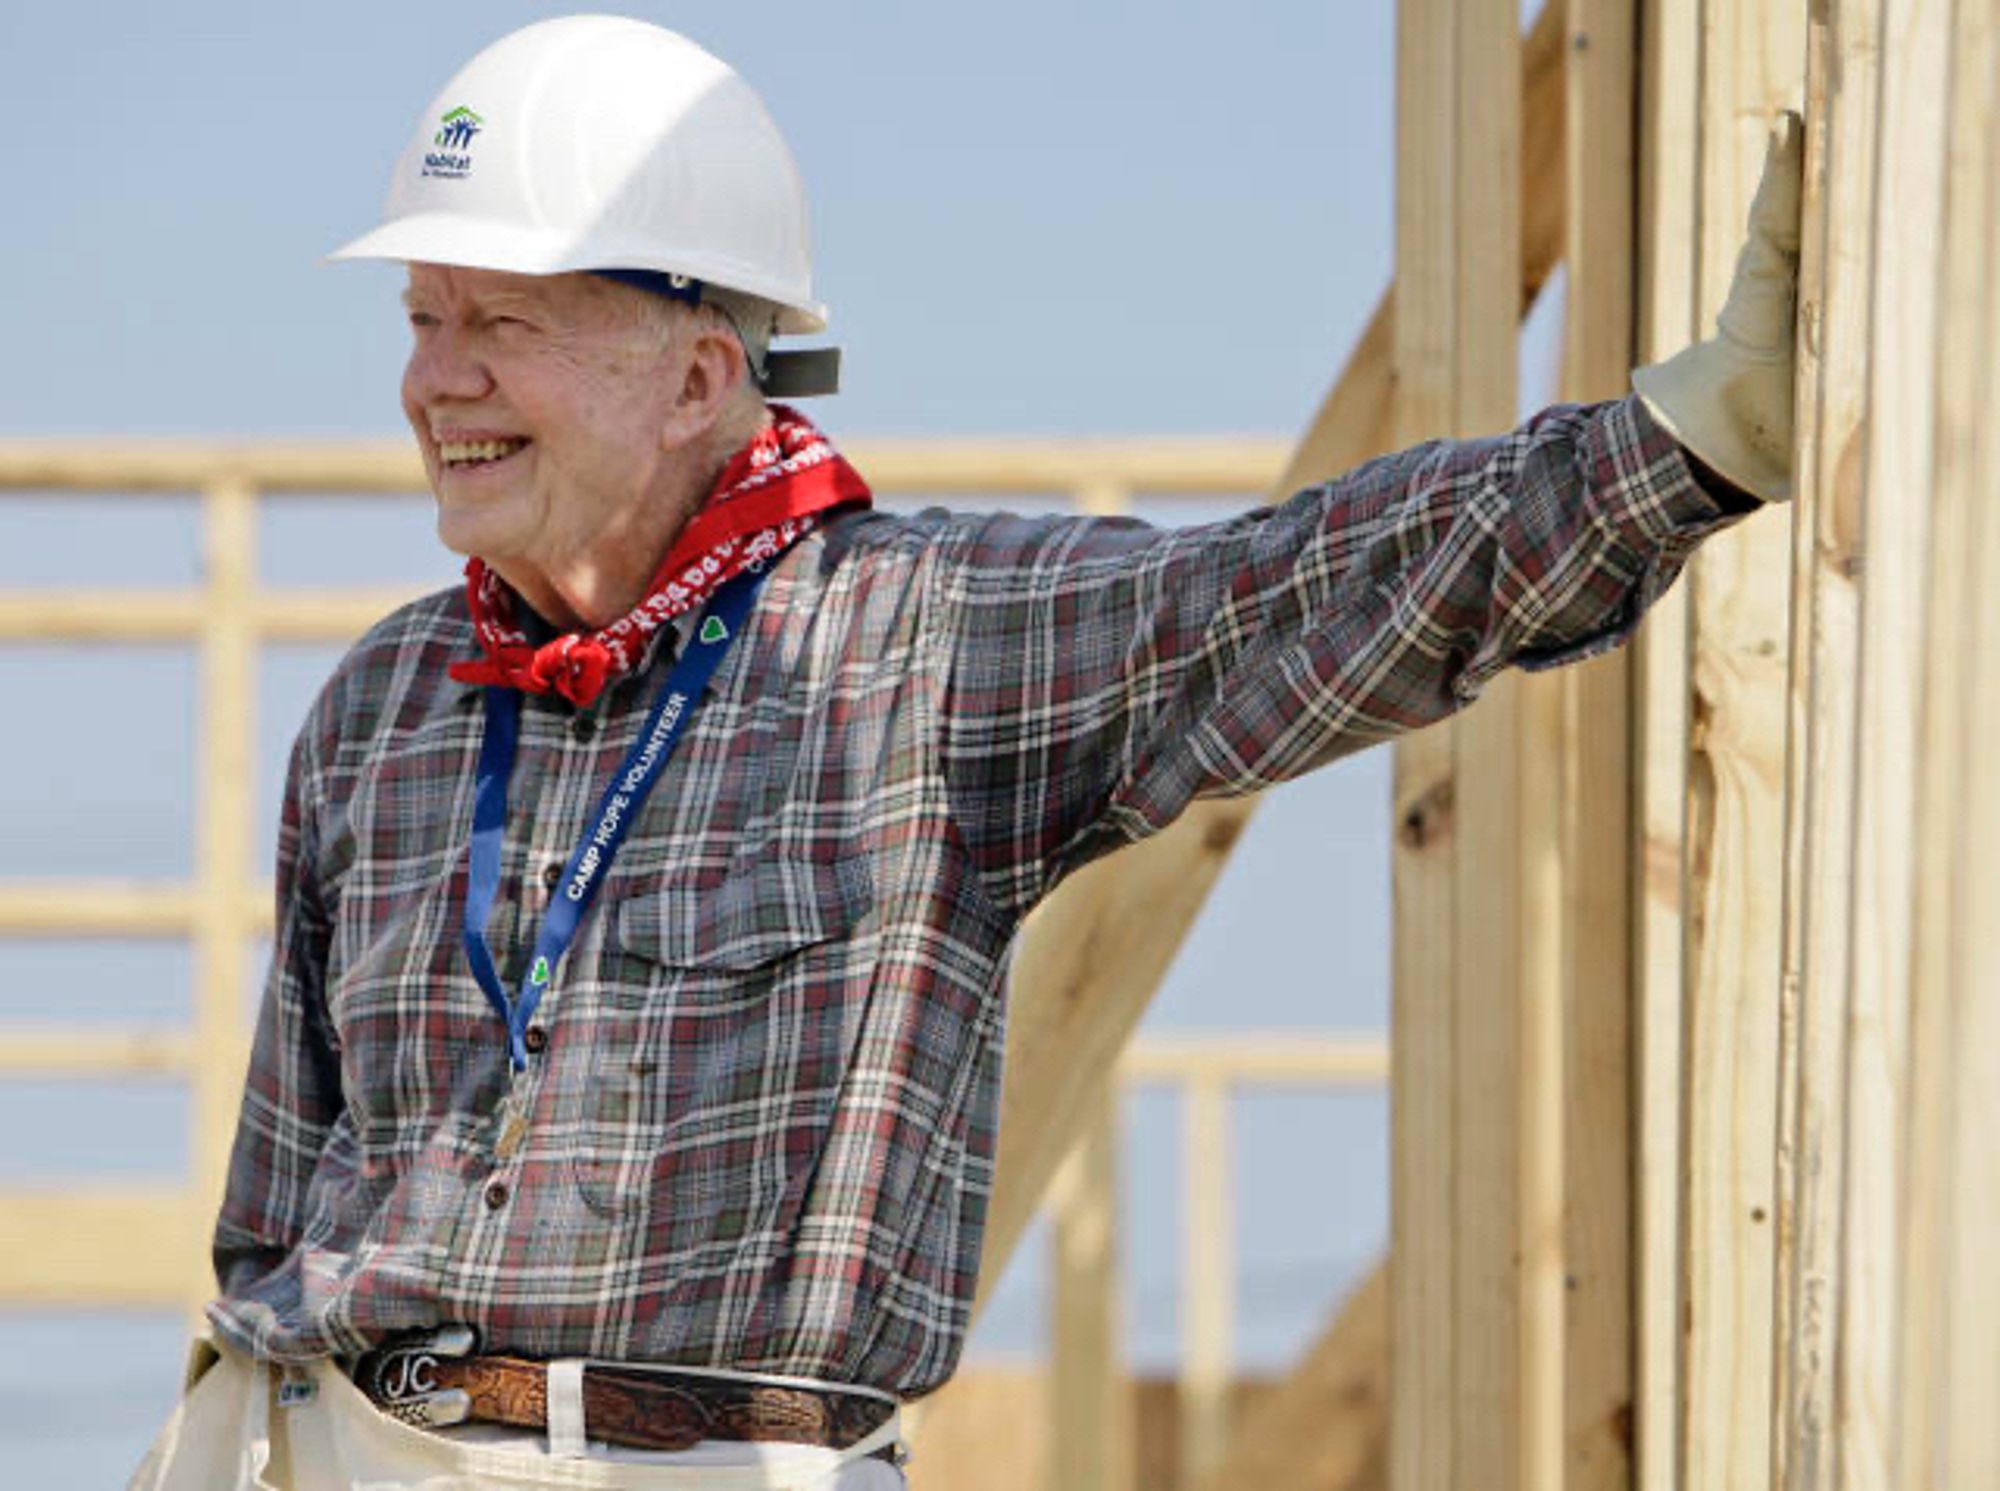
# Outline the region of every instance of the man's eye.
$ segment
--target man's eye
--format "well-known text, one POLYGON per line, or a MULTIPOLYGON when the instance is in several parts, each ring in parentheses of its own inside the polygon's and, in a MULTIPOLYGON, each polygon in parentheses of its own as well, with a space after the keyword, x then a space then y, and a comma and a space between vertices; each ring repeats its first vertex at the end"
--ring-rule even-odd
POLYGON ((415 329, 429 329, 437 324, 436 317, 430 313, 412 310, 408 314, 408 324, 415 329))

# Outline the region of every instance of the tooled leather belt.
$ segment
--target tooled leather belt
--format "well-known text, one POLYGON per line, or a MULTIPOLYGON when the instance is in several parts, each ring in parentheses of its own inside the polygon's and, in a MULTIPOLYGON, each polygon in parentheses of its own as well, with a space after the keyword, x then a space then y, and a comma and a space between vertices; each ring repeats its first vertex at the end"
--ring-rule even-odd
MULTIPOLYGON (((880 1396, 831 1388, 804 1388, 678 1372, 671 1369, 588 1363, 581 1370, 584 1420, 589 1438, 631 1447, 671 1451, 687 1449, 704 1439, 790 1443, 845 1450, 887 1422, 897 1405, 880 1396)), ((369 1353, 356 1362, 352 1377, 361 1391, 386 1413, 425 1428, 453 1421, 475 1421, 529 1428, 547 1427, 547 1362, 503 1355, 446 1356, 393 1348, 369 1353), (448 1419, 432 1409, 441 1399, 455 1405, 448 1419)))

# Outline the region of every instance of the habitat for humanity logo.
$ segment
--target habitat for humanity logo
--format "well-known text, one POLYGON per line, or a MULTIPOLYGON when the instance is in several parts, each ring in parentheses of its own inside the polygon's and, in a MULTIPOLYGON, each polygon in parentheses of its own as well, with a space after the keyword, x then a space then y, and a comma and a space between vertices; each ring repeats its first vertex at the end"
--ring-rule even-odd
POLYGON ((483 120, 469 108, 461 105, 444 114, 434 138, 435 149, 425 154, 422 175, 456 179, 465 177, 471 169, 472 161, 469 150, 473 138, 483 128, 483 120))

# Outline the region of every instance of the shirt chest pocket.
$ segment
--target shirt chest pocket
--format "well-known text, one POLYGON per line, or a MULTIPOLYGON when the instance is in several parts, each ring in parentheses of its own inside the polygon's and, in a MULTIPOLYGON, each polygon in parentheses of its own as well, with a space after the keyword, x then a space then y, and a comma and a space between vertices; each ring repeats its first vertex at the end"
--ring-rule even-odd
POLYGON ((710 1254, 787 1231, 817 1160, 847 1066, 866 991, 871 890, 865 862, 765 857, 708 886, 635 887, 619 899, 592 1055, 575 1170, 579 1189, 594 1210, 624 1216, 644 1213, 656 1252, 710 1254))
POLYGON ((677 885, 635 890, 622 899, 616 918, 616 940, 627 954, 653 966, 705 974, 751 974, 795 952, 847 937, 872 902, 866 861, 858 857, 830 862, 788 858, 761 858, 706 889, 677 885))

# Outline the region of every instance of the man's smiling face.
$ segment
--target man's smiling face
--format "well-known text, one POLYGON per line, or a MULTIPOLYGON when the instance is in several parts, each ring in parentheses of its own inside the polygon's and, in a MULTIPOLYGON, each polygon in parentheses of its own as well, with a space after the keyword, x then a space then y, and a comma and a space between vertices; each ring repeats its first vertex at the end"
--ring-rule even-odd
POLYGON ((660 319, 646 311, 634 292, 584 274, 536 276, 412 263, 405 298, 414 341, 402 382, 402 405, 418 439, 438 506, 438 536, 449 549, 497 563, 548 573, 635 527, 661 485, 669 452, 661 436, 671 417, 680 368, 660 319))

